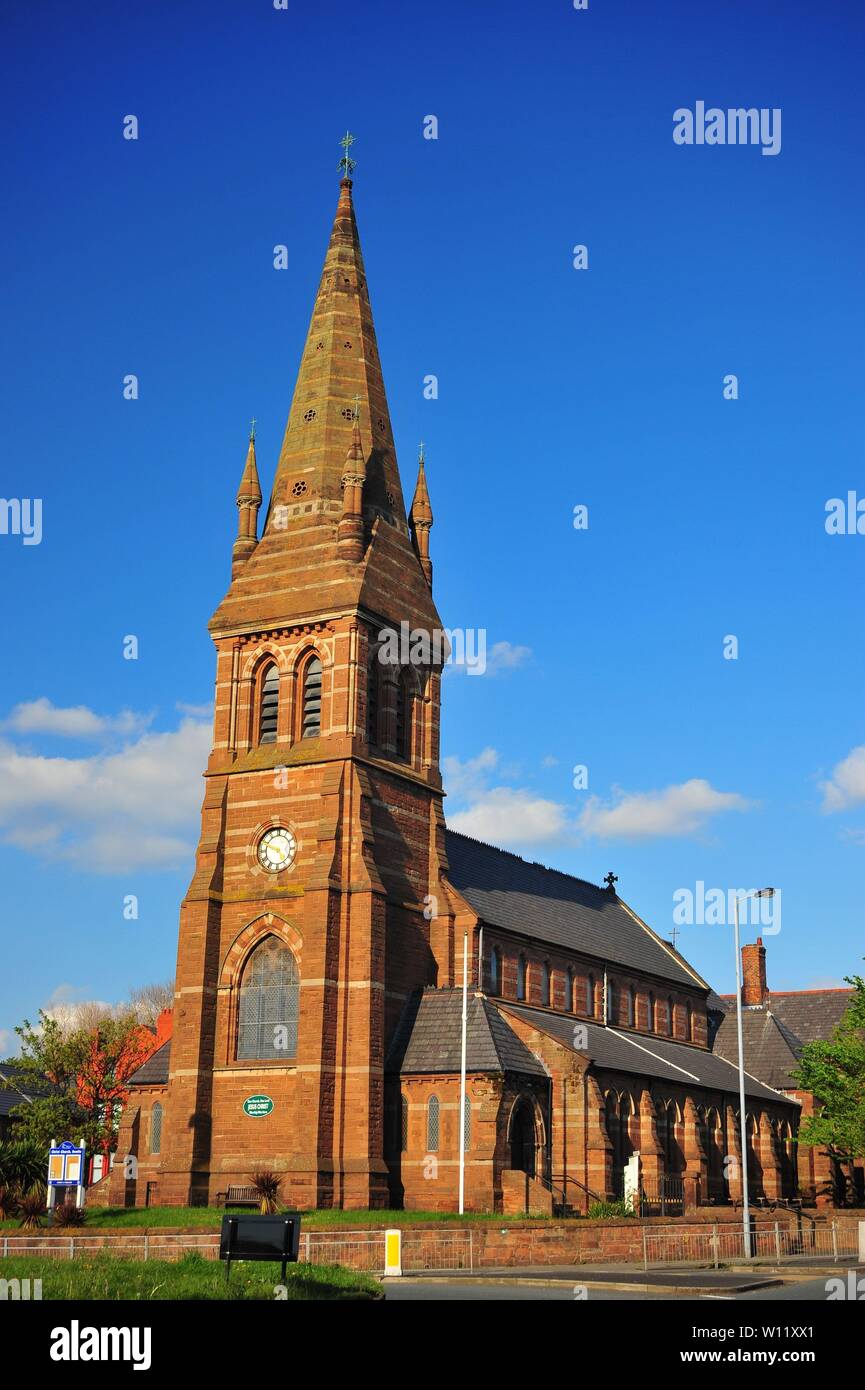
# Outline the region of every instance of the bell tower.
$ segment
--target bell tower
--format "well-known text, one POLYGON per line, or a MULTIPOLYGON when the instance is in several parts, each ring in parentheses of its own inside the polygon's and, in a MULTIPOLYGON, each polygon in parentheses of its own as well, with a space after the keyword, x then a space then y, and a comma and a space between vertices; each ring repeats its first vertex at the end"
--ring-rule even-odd
POLYGON ((376 1207, 389 1201, 385 1143, 384 1059, 386 1047, 406 997, 419 986, 454 982, 453 918, 448 916, 439 748, 440 661, 384 660, 388 633, 442 631, 431 590, 429 543, 432 518, 423 463, 410 519, 406 513, 355 216, 347 144, 338 203, 261 534, 257 522, 262 499, 253 431, 241 479, 231 584, 209 624, 216 651, 215 715, 195 871, 181 910, 174 1025, 159 1184, 160 1202, 205 1202, 259 1168, 279 1173, 283 1200, 302 1206, 376 1207))

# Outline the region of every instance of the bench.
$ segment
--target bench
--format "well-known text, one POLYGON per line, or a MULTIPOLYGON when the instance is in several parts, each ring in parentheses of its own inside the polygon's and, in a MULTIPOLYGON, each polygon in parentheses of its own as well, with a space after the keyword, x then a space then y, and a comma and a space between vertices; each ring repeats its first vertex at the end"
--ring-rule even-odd
POLYGON ((241 1206, 251 1206, 258 1209, 261 1203, 261 1196, 254 1186, 230 1185, 226 1191, 216 1192, 216 1207, 241 1206))

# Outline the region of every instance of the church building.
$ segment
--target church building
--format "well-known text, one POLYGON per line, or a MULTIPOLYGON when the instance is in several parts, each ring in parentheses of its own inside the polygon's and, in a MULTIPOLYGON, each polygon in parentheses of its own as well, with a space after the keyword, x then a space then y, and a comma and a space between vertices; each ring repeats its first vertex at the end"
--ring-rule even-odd
MULTIPOLYGON (((216 652, 215 716, 194 874, 181 908, 172 1036, 132 1078, 110 1184, 112 1202, 208 1205, 259 1170, 279 1174, 282 1201, 296 1207, 456 1209, 459 1170, 463 943, 469 979, 464 1123, 466 1209, 582 1212, 594 1199, 621 1196, 630 1155, 639 1152, 646 1211, 726 1201, 740 1192, 738 1068, 712 1047, 726 1010, 696 970, 607 884, 597 886, 446 829, 439 755, 441 660, 393 662, 389 632, 444 630, 433 596, 432 511, 422 457, 408 507, 397 462, 347 163, 269 501, 264 510, 253 436, 242 472, 230 585, 209 624, 216 652)), ((798 1101, 751 1074, 746 1077, 748 1156, 752 1192, 770 1198, 795 1195, 798 1101)))

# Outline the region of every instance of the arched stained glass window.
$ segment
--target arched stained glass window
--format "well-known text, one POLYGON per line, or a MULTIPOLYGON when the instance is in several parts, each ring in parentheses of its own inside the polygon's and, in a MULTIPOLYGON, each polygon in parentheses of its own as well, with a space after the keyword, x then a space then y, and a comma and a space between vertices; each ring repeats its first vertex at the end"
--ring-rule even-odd
POLYGON ((401 1097, 400 1122, 400 1151, 404 1153, 408 1148, 408 1137, 409 1131, 408 1124, 409 1118, 407 1097, 403 1094, 401 1097))
POLYGON ((239 1060, 268 1059, 288 1061, 296 1055, 299 1002, 299 979, 296 961, 290 948, 273 936, 267 936, 254 950, 248 960, 242 976, 239 997, 237 1056, 239 1060))
POLYGON ((427 1123, 426 1148, 428 1153, 438 1153, 440 1136, 440 1104, 437 1096, 433 1095, 429 1099, 427 1110, 427 1123))
POLYGON ((544 1006, 549 1007, 551 1000, 551 977, 549 964, 545 961, 542 966, 541 995, 541 1001, 544 1006))
POLYGON ((497 996, 501 991, 501 953, 498 947, 493 947, 490 959, 490 993, 497 996))
POLYGON ((527 995, 527 962, 525 956, 520 955, 518 962, 517 977, 517 1000, 525 1000, 527 995))
POLYGON ((163 1108, 160 1102, 157 1101, 154 1105, 151 1112, 150 1135, 150 1153, 157 1156, 161 1151, 161 1140, 163 1116, 163 1108))

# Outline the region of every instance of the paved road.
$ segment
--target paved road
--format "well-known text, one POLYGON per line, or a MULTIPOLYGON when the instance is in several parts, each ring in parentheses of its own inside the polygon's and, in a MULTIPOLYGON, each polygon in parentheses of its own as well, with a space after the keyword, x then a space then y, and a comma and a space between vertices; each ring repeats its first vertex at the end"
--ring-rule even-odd
MULTIPOLYGON (((471 1283, 467 1281, 453 1284, 392 1281, 385 1281, 387 1301, 563 1301, 574 1302, 573 1287, 556 1288, 521 1285, 512 1282, 500 1285, 471 1283)), ((590 1292, 589 1301, 641 1301, 647 1299, 656 1300, 661 1296, 598 1289, 590 1292)))
MULTIPOLYGON (((562 1287, 540 1287, 509 1280, 500 1284, 478 1283, 463 1279, 449 1283, 384 1280, 387 1300, 397 1301, 574 1301, 573 1284, 564 1282, 562 1287)), ((709 1296, 710 1300, 793 1302, 827 1300, 827 1275, 814 1280, 789 1282, 785 1286, 747 1292, 719 1291, 709 1296)), ((660 1301, 674 1299, 679 1303, 683 1297, 670 1291, 636 1292, 589 1287, 587 1301, 660 1301)), ((707 1294, 695 1295, 698 1301, 706 1300, 707 1294)))

